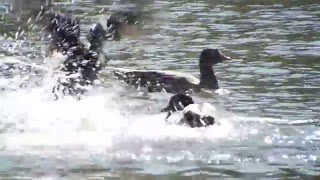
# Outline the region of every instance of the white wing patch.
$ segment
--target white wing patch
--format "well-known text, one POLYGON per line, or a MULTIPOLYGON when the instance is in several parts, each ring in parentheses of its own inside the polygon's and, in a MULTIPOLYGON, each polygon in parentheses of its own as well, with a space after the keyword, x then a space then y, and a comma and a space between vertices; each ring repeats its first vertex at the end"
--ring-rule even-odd
POLYGON ((216 116, 216 112, 217 112, 216 108, 209 103, 202 103, 200 104, 191 104, 184 108, 183 113, 185 113, 189 111, 199 115, 201 116, 199 117, 210 116, 215 118, 216 116))
POLYGON ((230 91, 226 89, 221 88, 216 90, 213 92, 219 95, 231 94, 230 93, 230 91))

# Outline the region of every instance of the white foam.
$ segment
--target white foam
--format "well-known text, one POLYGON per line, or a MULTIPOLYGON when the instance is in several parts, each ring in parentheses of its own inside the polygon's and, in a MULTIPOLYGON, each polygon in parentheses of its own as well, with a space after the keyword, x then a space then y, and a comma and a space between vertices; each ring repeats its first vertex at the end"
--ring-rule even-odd
POLYGON ((232 132, 232 125, 230 124, 222 128, 218 127, 193 129, 181 126, 166 124, 164 120, 166 114, 145 114, 147 107, 138 113, 129 109, 123 109, 123 106, 133 100, 132 99, 125 101, 121 100, 117 92, 111 89, 93 93, 79 101, 71 97, 65 97, 65 99, 53 101, 50 95, 50 85, 47 87, 40 87, 28 89, 21 89, 14 91, 9 91, 5 92, 0 95, 0 117, 3 124, 10 124, 10 128, 4 133, 0 135, 1 144, 5 145, 7 149, 15 150, 40 147, 45 148, 52 148, 56 147, 63 148, 84 147, 88 148, 97 147, 104 149, 117 148, 117 145, 124 144, 133 139, 137 140, 142 144, 147 142, 166 143, 169 139, 173 141, 178 141, 203 139, 212 139, 226 137, 232 132))
MULTIPOLYGON (((1 122, 0 127, 3 132, 0 136, 0 144, 6 148, 7 152, 16 153, 37 153, 41 155, 53 153, 56 155, 66 155, 71 152, 80 152, 87 155, 94 154, 98 152, 107 152, 112 157, 121 152, 134 153, 143 149, 149 149, 146 153, 153 153, 154 150, 164 150, 170 152, 170 149, 178 145, 182 145, 187 149, 193 149, 192 143, 203 141, 218 142, 231 137, 236 137, 238 132, 234 128, 233 120, 217 113, 217 117, 222 121, 221 125, 213 126, 205 128, 191 128, 168 123, 165 122, 166 113, 160 113, 160 109, 164 107, 168 101, 169 95, 165 96, 161 96, 150 94, 150 98, 139 99, 135 99, 128 97, 120 97, 119 87, 114 82, 109 88, 98 88, 94 89, 86 96, 79 101, 71 97, 66 97, 57 101, 54 101, 51 94, 51 89, 55 82, 50 75, 44 78, 43 86, 20 89, 13 91, 5 91, 0 94, 0 116, 1 122), (148 105, 156 102, 155 106, 159 111, 150 114, 148 105), (135 107, 139 108, 137 111, 135 107)), ((1 84, 5 85, 6 79, 1 79, 1 84)), ((131 155, 127 158, 132 158, 131 155)))

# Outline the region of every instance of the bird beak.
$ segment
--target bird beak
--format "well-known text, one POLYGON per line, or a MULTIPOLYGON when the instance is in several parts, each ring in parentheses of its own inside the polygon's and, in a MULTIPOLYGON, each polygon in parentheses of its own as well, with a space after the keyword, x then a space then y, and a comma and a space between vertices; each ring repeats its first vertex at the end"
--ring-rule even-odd
POLYGON ((225 55, 221 53, 220 52, 220 57, 222 61, 232 60, 231 59, 230 57, 225 55))

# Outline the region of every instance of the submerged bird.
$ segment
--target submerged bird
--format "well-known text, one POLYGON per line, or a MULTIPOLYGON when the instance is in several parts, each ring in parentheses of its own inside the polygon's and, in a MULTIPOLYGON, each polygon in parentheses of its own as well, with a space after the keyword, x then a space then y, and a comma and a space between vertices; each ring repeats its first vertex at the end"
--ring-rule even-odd
POLYGON ((141 21, 142 20, 138 18, 142 15, 137 12, 131 11, 118 11, 110 14, 109 18, 104 18, 100 20, 100 23, 96 24, 99 26, 100 32, 104 32, 104 38, 110 40, 118 41, 122 38, 122 34, 127 34, 130 32, 129 27, 131 27, 141 21))
POLYGON ((139 87, 143 87, 147 88, 148 92, 160 92, 164 91, 170 93, 183 93, 187 92, 191 90, 195 92, 201 92, 202 88, 206 89, 215 90, 219 89, 219 85, 213 70, 212 66, 218 63, 231 59, 231 58, 223 54, 217 49, 205 49, 201 52, 199 60, 200 76, 200 80, 194 76, 174 71, 148 70, 132 70, 117 68, 112 69, 114 74, 118 79, 122 80, 128 84, 137 88, 139 87))
POLYGON ((216 109, 211 104, 207 103, 196 104, 191 97, 185 94, 176 94, 171 97, 167 106, 160 111, 163 112, 168 112, 166 119, 165 117, 166 120, 170 117, 172 113, 179 111, 182 111, 183 116, 180 120, 178 124, 181 125, 185 124, 186 125, 191 127, 192 128, 201 127, 205 127, 210 126, 216 123, 215 119, 215 115, 216 109))
POLYGON ((111 14, 107 20, 106 27, 108 28, 108 32, 113 34, 113 40, 119 41, 121 38, 122 34, 130 33, 128 31, 128 30, 130 26, 137 24, 141 21, 141 18, 142 14, 138 12, 132 11, 119 11, 111 14))

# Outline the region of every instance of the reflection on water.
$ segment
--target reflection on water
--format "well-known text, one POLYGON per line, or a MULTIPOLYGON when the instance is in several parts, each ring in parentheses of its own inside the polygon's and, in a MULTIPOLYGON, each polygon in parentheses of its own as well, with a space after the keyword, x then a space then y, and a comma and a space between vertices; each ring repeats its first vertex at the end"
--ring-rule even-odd
MULTIPOLYGON (((0 145, 0 177, 13 177, 84 178, 117 177, 137 179, 149 179, 152 174, 158 178, 177 179, 182 176, 193 176, 198 178, 213 177, 217 178, 228 177, 253 179, 257 177, 276 178, 309 178, 319 174, 319 127, 320 99, 319 83, 320 75, 320 6, 317 0, 299 1, 266 0, 210 1, 157 1, 127 0, 110 2, 101 0, 69 3, 60 3, 63 12, 71 11, 81 18, 83 32, 87 31, 91 23, 99 20, 101 12, 105 14, 123 9, 141 12, 142 23, 138 27, 130 29, 119 42, 106 42, 104 50, 110 59, 108 66, 155 69, 176 69, 198 76, 197 58, 200 51, 207 47, 216 47, 234 58, 232 62, 218 65, 214 67, 221 86, 233 92, 229 95, 210 97, 195 97, 200 101, 212 102, 220 108, 220 115, 226 122, 225 126, 205 129, 191 129, 163 124, 164 114, 158 114, 158 109, 166 104, 169 95, 161 94, 152 95, 147 99, 132 99, 128 97, 119 97, 119 94, 127 93, 122 86, 106 78, 110 88, 96 90, 80 103, 72 99, 54 102, 49 99, 52 80, 40 71, 0 61, 0 102, 0 145)), ((1 56, 5 59, 11 58, 41 64, 44 49, 43 44, 35 37, 37 30, 26 32, 26 40, 6 40, 2 38, 1 56)), ((11 26, 11 33, 17 31, 17 26, 11 26)))

